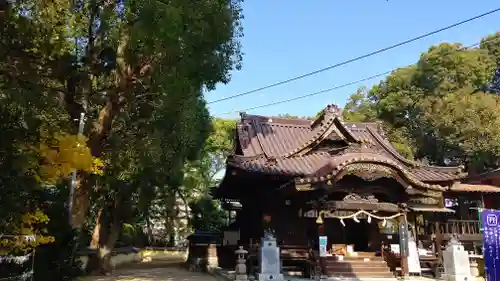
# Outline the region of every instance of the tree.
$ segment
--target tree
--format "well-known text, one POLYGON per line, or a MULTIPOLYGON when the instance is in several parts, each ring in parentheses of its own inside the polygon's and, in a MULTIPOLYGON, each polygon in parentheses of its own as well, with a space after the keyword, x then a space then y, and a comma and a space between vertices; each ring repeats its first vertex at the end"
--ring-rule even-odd
POLYGON ((491 35, 487 37, 481 41, 480 48, 488 51, 489 55, 493 57, 496 62, 496 70, 490 85, 489 85, 488 89, 496 94, 500 94, 500 32, 491 35))
POLYGON ((414 148, 412 143, 405 128, 395 128, 388 123, 382 121, 379 117, 377 108, 370 99, 372 93, 369 92, 366 87, 361 87, 355 93, 350 96, 342 112, 343 119, 348 122, 381 122, 389 140, 396 150, 402 155, 409 159, 414 159, 414 148))
POLYGON ((314 118, 313 117, 309 117, 305 116, 301 117, 288 114, 280 114, 276 117, 280 118, 291 119, 301 119, 310 120, 314 120, 314 118))
POLYGON ((223 227, 227 224, 227 216, 226 212, 222 210, 218 204, 212 198, 207 196, 203 196, 191 202, 190 206, 192 214, 192 219, 191 224, 193 228, 197 231, 207 231, 214 232, 221 231, 223 227))
POLYGON ((212 125, 213 130, 205 143, 201 156, 198 160, 189 162, 185 169, 185 175, 182 193, 187 200, 191 210, 191 226, 195 229, 199 230, 214 231, 219 228, 226 220, 225 214, 211 198, 210 193, 211 188, 218 184, 218 177, 225 167, 226 158, 233 146, 234 131, 237 123, 233 120, 228 120, 217 118, 212 118, 212 125))
POLYGON ((241 33, 241 10, 239 1, 204 0, 193 3, 182 1, 72 1, 53 1, 49 3, 28 0, 17 2, 7 17, 2 17, 2 37, 0 72, 0 89, 10 91, 10 99, 19 100, 23 110, 10 115, 13 121, 31 111, 37 117, 29 127, 39 129, 44 139, 56 140, 67 133, 76 133, 76 127, 73 120, 85 111, 88 125, 84 134, 88 136, 87 146, 93 158, 91 162, 97 161, 102 175, 95 174, 86 161, 84 166, 70 165, 61 166, 57 161, 65 159, 65 154, 52 153, 56 145, 39 145, 37 133, 31 135, 31 147, 40 147, 48 167, 64 167, 62 174, 59 169, 44 169, 45 174, 55 174, 52 180, 56 181, 73 168, 80 168, 72 218, 73 228, 80 229, 86 224, 90 207, 96 216, 93 245, 101 249, 96 257, 98 271, 109 271, 109 256, 122 225, 134 215, 130 210, 134 204, 139 204, 149 188, 160 187, 167 194, 181 186, 184 161, 196 159, 209 131, 208 114, 202 95, 204 90, 212 90, 218 82, 228 83, 231 69, 239 68, 241 59, 239 40, 241 33))
POLYGON ((362 87, 357 90, 358 91, 349 97, 344 108, 342 112, 343 117, 346 121, 353 122, 373 122, 377 120, 377 114, 376 110, 373 106, 369 99, 369 95, 367 87, 362 87))
POLYGON ((425 158, 432 163, 443 165, 464 163, 473 171, 479 171, 497 165, 500 154, 498 150, 498 122, 499 116, 497 96, 483 92, 491 89, 495 82, 495 75, 498 64, 496 56, 497 41, 485 39, 479 48, 464 49, 462 45, 445 43, 432 47, 422 55, 416 64, 396 70, 367 93, 360 95, 359 92, 352 96, 346 107, 345 116, 354 119, 377 119, 383 121, 389 132, 389 136, 397 149, 397 139, 402 137, 403 143, 409 141, 417 158, 425 158))

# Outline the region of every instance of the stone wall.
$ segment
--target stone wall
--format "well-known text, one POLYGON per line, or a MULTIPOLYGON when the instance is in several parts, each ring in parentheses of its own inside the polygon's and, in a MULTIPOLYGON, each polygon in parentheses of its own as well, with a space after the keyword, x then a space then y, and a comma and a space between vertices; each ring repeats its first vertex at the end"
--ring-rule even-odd
MULTIPOLYGON (((125 248, 118 248, 113 251, 111 261, 113 268, 122 266, 133 263, 165 262, 170 262, 174 263, 181 262, 186 262, 188 254, 188 250, 185 248, 146 248, 142 249, 130 247, 125 248)), ((82 269, 85 269, 88 259, 88 255, 93 253, 91 251, 84 251, 79 253, 79 257, 78 259, 82 265, 82 269)))

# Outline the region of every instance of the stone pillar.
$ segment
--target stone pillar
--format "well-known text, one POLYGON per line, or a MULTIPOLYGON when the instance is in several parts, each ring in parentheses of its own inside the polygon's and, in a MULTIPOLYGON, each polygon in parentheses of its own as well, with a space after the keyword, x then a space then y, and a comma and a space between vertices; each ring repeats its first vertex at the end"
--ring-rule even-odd
POLYGON ((216 268, 220 265, 218 263, 217 246, 216 244, 209 244, 207 247, 207 267, 210 269, 216 268))
POLYGON ((235 281, 244 281, 248 280, 247 272, 245 255, 249 252, 245 250, 244 250, 242 246, 239 246, 239 249, 234 252, 237 256, 235 271, 235 281))
POLYGON ((468 252, 464 249, 463 245, 458 241, 457 235, 453 235, 448 243, 446 248, 443 252, 444 276, 444 281, 473 281, 476 279, 471 274, 470 267, 469 256, 468 252))

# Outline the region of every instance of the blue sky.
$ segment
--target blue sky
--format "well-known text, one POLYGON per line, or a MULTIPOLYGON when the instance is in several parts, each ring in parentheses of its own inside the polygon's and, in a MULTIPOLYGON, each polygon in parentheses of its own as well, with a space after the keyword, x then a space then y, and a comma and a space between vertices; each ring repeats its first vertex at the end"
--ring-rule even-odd
MULTIPOLYGON (((246 0, 243 6, 245 35, 242 41, 244 56, 242 70, 233 72, 232 81, 226 85, 219 85, 216 90, 205 94, 206 99, 210 101, 244 92, 335 64, 388 46, 500 7, 499 0, 462 1, 442 0, 313 0, 246 0)), ((411 64, 417 61, 421 53, 426 51, 429 46, 443 42, 460 42, 466 45, 472 45, 488 34, 500 31, 500 11, 483 18, 386 52, 310 77, 241 97, 209 105, 211 114, 218 117, 229 118, 236 118, 238 113, 222 114, 231 111, 238 111, 248 108, 322 90, 411 64)), ((302 116, 313 116, 326 105, 333 103, 343 106, 348 96, 361 86, 370 86, 379 82, 381 77, 369 81, 312 97, 278 105, 247 111, 247 113, 266 115, 288 114, 302 116)))

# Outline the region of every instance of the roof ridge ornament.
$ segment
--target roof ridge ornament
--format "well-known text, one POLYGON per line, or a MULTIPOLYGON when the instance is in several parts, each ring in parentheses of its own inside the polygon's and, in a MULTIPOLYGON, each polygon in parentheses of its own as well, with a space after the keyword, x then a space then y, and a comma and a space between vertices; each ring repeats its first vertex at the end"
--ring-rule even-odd
POLYGON ((330 116, 332 115, 342 120, 342 111, 340 107, 338 105, 334 104, 330 104, 326 106, 326 107, 323 111, 324 114, 328 116, 330 116))

